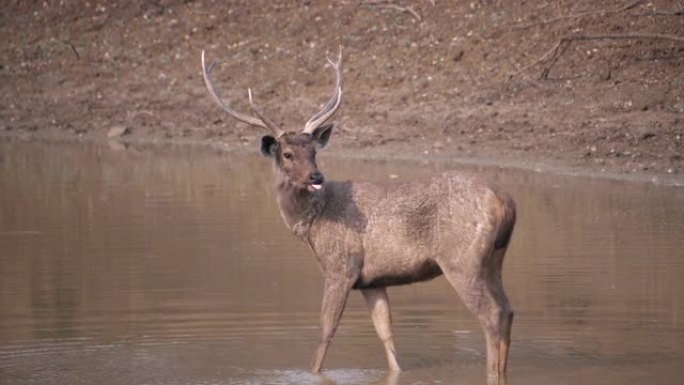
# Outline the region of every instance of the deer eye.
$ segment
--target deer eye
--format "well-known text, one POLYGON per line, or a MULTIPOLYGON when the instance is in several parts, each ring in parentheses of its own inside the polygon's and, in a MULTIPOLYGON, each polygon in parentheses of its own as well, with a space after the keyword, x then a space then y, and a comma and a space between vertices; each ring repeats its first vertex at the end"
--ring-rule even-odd
POLYGON ((291 160, 293 158, 293 154, 289 152, 285 152, 284 154, 283 152, 283 157, 286 159, 291 160))

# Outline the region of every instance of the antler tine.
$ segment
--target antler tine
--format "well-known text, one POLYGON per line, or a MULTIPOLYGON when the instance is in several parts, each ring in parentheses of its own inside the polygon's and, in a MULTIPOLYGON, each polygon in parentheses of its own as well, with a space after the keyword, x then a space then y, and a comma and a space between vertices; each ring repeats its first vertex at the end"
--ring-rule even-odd
POLYGON ((210 78, 210 74, 214 67, 213 63, 210 68, 207 68, 205 60, 205 51, 203 50, 201 54, 202 68, 202 72, 205 84, 213 100, 226 112, 235 119, 248 124, 269 129, 277 136, 279 136, 283 133, 281 129, 271 121, 265 118, 254 106, 251 99, 251 91, 250 94, 250 104, 252 105, 252 109, 258 118, 243 114, 234 110, 224 103, 218 95, 210 78))
MULTIPOLYGON (((317 119, 327 111, 335 105, 336 101, 336 93, 335 93, 321 111, 315 114, 309 121, 312 121, 317 119)), ((338 67, 341 63, 341 46, 340 50, 337 63, 333 62, 330 58, 326 56, 326 59, 331 66, 337 70, 342 71, 338 67)), ((337 88, 341 87, 341 80, 342 82, 341 76, 338 76, 336 80, 335 91, 337 91, 337 88)))
POLYGON ((248 88, 248 95, 250 106, 254 114, 264 123, 271 129, 276 137, 280 137, 284 132, 272 121, 265 116, 263 114, 256 106, 253 100, 252 93, 250 88, 248 88))
POLYGON ((340 46, 337 63, 335 63, 327 57, 328 61, 336 71, 336 81, 334 93, 333 95, 323 109, 310 118, 306 124, 303 132, 308 133, 313 133, 313 131, 332 117, 340 106, 342 97, 342 47, 340 46))

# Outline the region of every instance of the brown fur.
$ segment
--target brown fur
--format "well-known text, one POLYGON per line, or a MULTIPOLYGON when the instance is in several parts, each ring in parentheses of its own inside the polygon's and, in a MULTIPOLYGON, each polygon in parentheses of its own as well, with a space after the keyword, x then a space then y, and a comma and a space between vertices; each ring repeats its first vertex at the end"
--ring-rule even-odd
POLYGON ((513 313, 506 297, 501 279, 503 256, 510 240, 515 221, 515 204, 509 196, 491 189, 475 179, 456 173, 445 173, 426 181, 411 182, 390 188, 364 182, 325 182, 320 190, 310 189, 310 175, 319 172, 315 160, 316 135, 290 133, 278 139, 275 159, 279 208, 287 226, 313 250, 325 279, 321 319, 321 340, 312 364, 312 370, 317 373, 321 368, 325 354, 339 322, 350 289, 362 290, 371 308, 376 329, 383 340, 390 369, 399 370, 391 334, 391 325, 385 287, 428 280, 444 274, 472 313, 478 317, 486 336, 488 372, 496 376, 505 371, 513 313), (293 154, 291 159, 283 158, 285 151, 293 154))

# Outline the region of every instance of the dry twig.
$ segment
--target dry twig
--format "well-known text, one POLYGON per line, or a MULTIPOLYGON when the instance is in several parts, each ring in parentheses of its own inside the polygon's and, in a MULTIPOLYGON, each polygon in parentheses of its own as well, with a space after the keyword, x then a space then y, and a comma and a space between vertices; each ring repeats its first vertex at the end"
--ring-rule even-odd
POLYGON ((422 18, 419 13, 414 10, 412 6, 401 6, 385 0, 369 0, 364 3, 365 5, 372 6, 380 8, 389 9, 395 10, 404 13, 409 13, 417 20, 421 22, 422 18))
POLYGON ((74 54, 77 60, 80 60, 80 56, 78 51, 74 44, 67 40, 63 39, 62 38, 61 42, 70 47, 70 48, 74 54))

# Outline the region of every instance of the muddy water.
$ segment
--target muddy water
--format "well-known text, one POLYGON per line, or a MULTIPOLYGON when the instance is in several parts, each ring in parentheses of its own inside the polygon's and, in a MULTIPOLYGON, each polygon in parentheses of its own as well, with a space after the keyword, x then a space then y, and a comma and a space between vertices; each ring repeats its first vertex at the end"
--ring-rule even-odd
MULTIPOLYGON (((484 384, 484 343, 478 326, 443 279, 390 290, 398 351, 405 371, 397 376, 387 375, 384 355, 359 294, 353 292, 322 376, 312 376, 306 370, 318 336, 318 310, 322 282, 313 256, 282 226, 270 182, 270 163, 259 156, 218 153, 187 148, 171 149, 105 147, 84 145, 35 144, 0 142, 0 384, 484 384)), ((684 189, 643 184, 557 176, 499 169, 474 169, 515 195, 520 216, 505 266, 505 283, 516 312, 508 384, 680 384, 684 357, 684 189)), ((345 161, 323 155, 322 166, 328 178, 409 179, 440 171, 450 166, 392 162, 345 161)))

